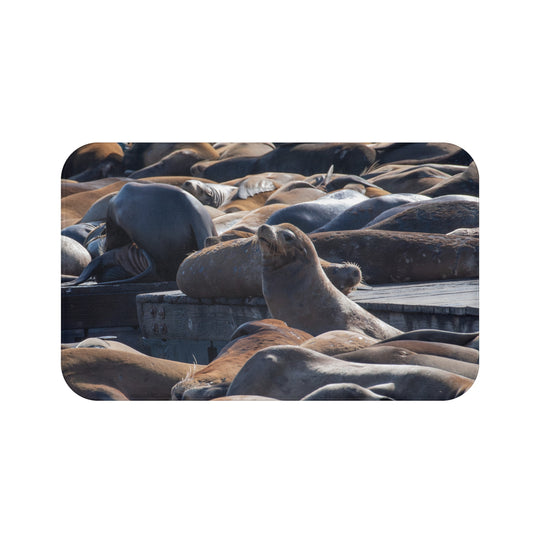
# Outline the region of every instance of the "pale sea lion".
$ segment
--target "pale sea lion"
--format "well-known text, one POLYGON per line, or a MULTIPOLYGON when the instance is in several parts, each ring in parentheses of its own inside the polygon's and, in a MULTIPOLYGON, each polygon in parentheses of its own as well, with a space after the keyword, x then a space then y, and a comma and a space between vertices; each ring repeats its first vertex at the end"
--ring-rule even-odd
POLYGON ((332 383, 317 389, 301 399, 301 401, 336 400, 351 400, 374 401, 379 401, 384 400, 389 401, 393 401, 393 399, 385 396, 382 396, 370 390, 353 383, 332 383))
POLYGON ((290 224, 274 226, 264 225, 258 229, 257 234, 262 256, 262 281, 263 293, 269 310, 273 317, 283 320, 292 326, 306 331, 315 336, 331 330, 346 330, 357 331, 378 339, 393 337, 402 333, 397 329, 375 317, 340 292, 330 281, 322 270, 317 253, 310 239, 298 228, 290 224))
POLYGON ((62 235, 61 238, 61 272, 63 275, 78 276, 82 273, 84 269, 91 261, 91 255, 81 244, 72 238, 62 235))
POLYGON ((216 208, 230 201, 238 191, 237 187, 205 182, 193 179, 185 182, 182 186, 184 190, 191 194, 204 205, 208 205, 216 208))
POLYGON ((471 379, 439 369, 422 366, 408 365, 362 364, 349 362, 296 346, 272 346, 258 352, 249 359, 238 373, 229 387, 227 395, 260 395, 282 400, 299 400, 318 389, 332 383, 351 383, 356 384, 377 394, 397 400, 447 400, 460 396, 474 384, 471 379))

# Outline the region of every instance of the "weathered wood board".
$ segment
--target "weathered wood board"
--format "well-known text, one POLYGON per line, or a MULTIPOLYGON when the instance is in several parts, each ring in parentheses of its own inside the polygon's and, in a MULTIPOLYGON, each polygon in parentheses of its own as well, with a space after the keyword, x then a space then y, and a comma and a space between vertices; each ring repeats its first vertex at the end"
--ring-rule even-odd
MULTIPOLYGON (((193 357, 201 364, 207 364, 229 340, 235 329, 241 324, 251 320, 265 318, 270 316, 263 298, 231 299, 198 299, 188 297, 178 290, 137 295, 138 318, 143 340, 153 355, 181 361, 193 361, 193 357)), ((396 284, 375 286, 369 290, 356 290, 350 295, 351 299, 383 320, 404 331, 422 328, 435 328, 452 331, 470 332, 478 330, 479 303, 478 298, 478 280, 460 280, 423 283, 396 284)))

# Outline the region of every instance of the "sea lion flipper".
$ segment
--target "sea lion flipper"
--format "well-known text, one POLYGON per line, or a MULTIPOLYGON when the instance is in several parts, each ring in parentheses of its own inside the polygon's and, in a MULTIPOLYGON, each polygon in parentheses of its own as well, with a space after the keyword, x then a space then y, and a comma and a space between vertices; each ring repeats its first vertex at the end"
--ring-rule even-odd
POLYGON ((457 345, 465 345, 474 339, 479 336, 479 332, 465 333, 448 331, 433 329, 421 329, 408 332, 380 341, 379 343, 385 343, 397 340, 413 340, 435 342, 445 343, 457 345))

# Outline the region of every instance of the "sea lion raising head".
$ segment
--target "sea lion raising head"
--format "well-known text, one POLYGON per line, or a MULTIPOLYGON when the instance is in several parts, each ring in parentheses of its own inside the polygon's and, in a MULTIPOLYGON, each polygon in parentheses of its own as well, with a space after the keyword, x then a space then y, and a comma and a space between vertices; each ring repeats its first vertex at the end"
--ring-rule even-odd
POLYGON ((399 335, 400 331, 373 316, 339 291, 330 281, 323 271, 315 249, 310 239, 298 228, 290 224, 283 224, 274 226, 263 225, 256 231, 262 256, 263 270, 262 274, 264 298, 273 317, 285 321, 289 325, 315 335, 332 330, 348 330, 360 332, 378 339, 383 339, 399 335))

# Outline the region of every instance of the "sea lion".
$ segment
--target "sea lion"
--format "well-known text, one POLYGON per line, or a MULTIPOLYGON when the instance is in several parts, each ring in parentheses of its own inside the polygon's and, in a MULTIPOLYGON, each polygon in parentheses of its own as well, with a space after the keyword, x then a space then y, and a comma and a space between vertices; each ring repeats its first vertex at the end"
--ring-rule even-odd
POLYGON ((233 157, 257 157, 265 154, 275 149, 275 145, 271 143, 217 143, 212 146, 218 153, 220 159, 225 159, 233 157))
POLYGON ((351 400, 374 401, 379 401, 384 400, 389 401, 393 401, 393 399, 385 396, 382 396, 370 390, 353 383, 332 383, 317 389, 301 399, 301 401, 336 400, 351 400))
POLYGON ((296 204, 287 207, 272 214, 272 216, 265 222, 269 225, 275 225, 283 223, 291 223, 306 233, 308 233, 318 228, 323 226, 347 209, 361 201, 369 199, 364 195, 354 190, 341 190, 333 192, 315 200, 296 204))
POLYGON ((139 179, 147 177, 160 176, 189 176, 191 166, 200 161, 219 157, 216 151, 207 143, 184 143, 181 148, 177 149, 162 157, 156 162, 148 165, 133 172, 128 175, 130 178, 139 179))
POLYGON ((367 145, 358 143, 287 143, 280 145, 275 149, 259 157, 237 157, 211 162, 201 162, 194 164, 191 168, 191 174, 208 178, 222 182, 251 174, 263 173, 267 171, 297 173, 305 176, 309 176, 327 171, 332 164, 336 173, 362 174, 375 162, 376 151, 367 145))
POLYGON ((375 143, 368 146, 377 153, 374 162, 378 166, 390 163, 393 164, 404 164, 417 165, 437 163, 452 165, 463 165, 468 166, 472 160, 471 156, 461 148, 453 144, 447 143, 375 143))
POLYGON ((299 400, 320 388, 332 383, 351 383, 356 384, 377 394, 397 400, 447 400, 460 396, 470 388, 473 383, 471 379, 439 369, 424 366, 376 364, 359 364, 331 357, 302 347, 286 345, 269 347, 256 353, 246 362, 229 387, 227 395, 260 395, 282 400, 299 400))
POLYGON ((69 387, 76 393, 90 399, 118 399, 121 395, 130 400, 170 400, 170 392, 173 385, 179 380, 200 369, 198 365, 152 357, 144 354, 112 349, 90 348, 72 348, 61 350, 61 367, 64 378, 69 387), (92 397, 92 393, 104 387, 111 389, 108 397, 92 397))
POLYGON ((265 205, 276 204, 276 203, 289 205, 316 200, 324 196, 325 192, 304 181, 300 180, 291 182, 279 188, 269 197, 265 203, 265 205))
POLYGON ((440 234, 362 229, 358 230, 311 233, 310 237, 320 257, 329 261, 340 262, 347 261, 356 263, 361 267, 364 280, 371 285, 383 283, 432 281, 436 280, 478 278, 479 272, 479 242, 477 238, 462 236, 449 236, 440 234))
POLYGON ((357 332, 342 330, 333 330, 314 337, 301 344, 301 346, 329 356, 334 356, 361 349, 376 344, 378 340, 357 332))
MULTIPOLYGON (((410 339, 396 339, 377 343, 375 346, 385 346, 389 344, 395 347, 400 347, 419 354, 428 354, 443 357, 451 358, 456 360, 478 364, 479 360, 479 352, 467 346, 453 344, 449 343, 429 341, 422 341, 410 339)), ((304 343, 302 346, 306 346, 304 343)))
POLYGON ((73 179, 77 181, 82 182, 99 179, 120 174, 123 168, 122 164, 124 156, 124 152, 121 146, 116 143, 91 143, 82 146, 73 152, 67 159, 62 169, 61 176, 64 179, 73 179))
POLYGON ((432 197, 437 197, 448 194, 460 194, 476 196, 478 197, 479 193, 479 176, 477 167, 475 163, 471 161, 471 164, 463 171, 458 172, 446 179, 439 182, 435 185, 421 192, 423 194, 432 197))
POLYGON ((96 201, 105 195, 110 193, 119 191, 123 185, 128 182, 124 180, 119 180, 115 182, 94 190, 84 191, 67 196, 61 199, 61 216, 62 228, 78 223, 84 215, 96 201))
POLYGON ((130 243, 123 246, 106 251, 92 259, 88 264, 80 273, 79 277, 74 280, 63 283, 63 286, 70 287, 83 283, 93 278, 99 283, 115 284, 119 283, 140 282, 151 282, 160 281, 155 265, 148 253, 133 243, 130 243))
POLYGON ((361 229, 377 216, 388 209, 400 206, 412 202, 416 202, 422 200, 428 200, 429 198, 421 195, 405 193, 384 195, 360 201, 344 211, 327 223, 312 232, 323 232, 345 230, 361 229))
POLYGON ((109 203, 109 210, 106 224, 107 230, 106 251, 134 242, 148 254, 154 265, 159 281, 174 281, 180 262, 191 252, 203 248, 207 237, 216 235, 216 230, 208 213, 200 202, 188 193, 177 187, 161 184, 149 184, 127 183, 109 203))
POLYGON ((212 399, 219 396, 215 394, 225 395, 228 387, 238 372, 248 359, 260 350, 273 345, 282 344, 299 345, 311 337, 308 333, 290 327, 282 321, 271 319, 265 319, 242 324, 235 330, 229 342, 212 362, 189 376, 184 378, 172 387, 171 394, 173 400, 188 399, 212 399), (187 390, 192 390, 188 395, 187 390))
POLYGON ((184 190, 191 194, 203 204, 216 208, 230 201, 238 191, 238 187, 205 182, 194 179, 185 182, 182 186, 184 190))
POLYGON ((478 373, 478 365, 470 362, 466 362, 452 358, 433 355, 434 354, 417 353, 405 348, 394 345, 394 341, 389 343, 371 346, 366 348, 337 355, 333 357, 352 362, 365 364, 420 365, 435 368, 450 372, 474 380, 478 373))
POLYGON ((357 331, 378 339, 383 339, 395 336, 402 332, 375 317, 348 298, 333 285, 322 270, 317 253, 310 239, 298 228, 290 224, 274 226, 263 225, 256 231, 262 256, 262 282, 263 294, 272 317, 283 320, 293 327, 306 331, 315 336, 331 330, 346 330, 357 331))
MULTIPOLYGON (((364 229, 377 230, 384 230, 418 232, 446 234, 458 228, 463 227, 471 228, 479 226, 479 201, 451 200, 440 201, 433 199, 417 203, 413 203, 407 208, 403 205, 403 209, 390 217, 373 223, 374 220, 366 225, 364 229)), ((379 215, 376 219, 381 219, 379 215)), ((453 195, 449 197, 457 197, 453 195)))
MULTIPOLYGON (((251 237, 214 243, 186 257, 179 266, 176 276, 176 282, 180 290, 189 296, 201 298, 213 298, 217 297, 234 298, 239 298, 263 295, 262 282, 262 264, 259 243, 255 235, 251 237)), ((346 294, 362 283, 362 274, 359 267, 350 263, 331 263, 320 260, 321 268, 333 285, 346 294)))
POLYGON ((84 269, 91 261, 91 255, 81 244, 72 238, 62 235, 61 238, 61 273, 64 275, 75 276, 79 276, 84 269))

